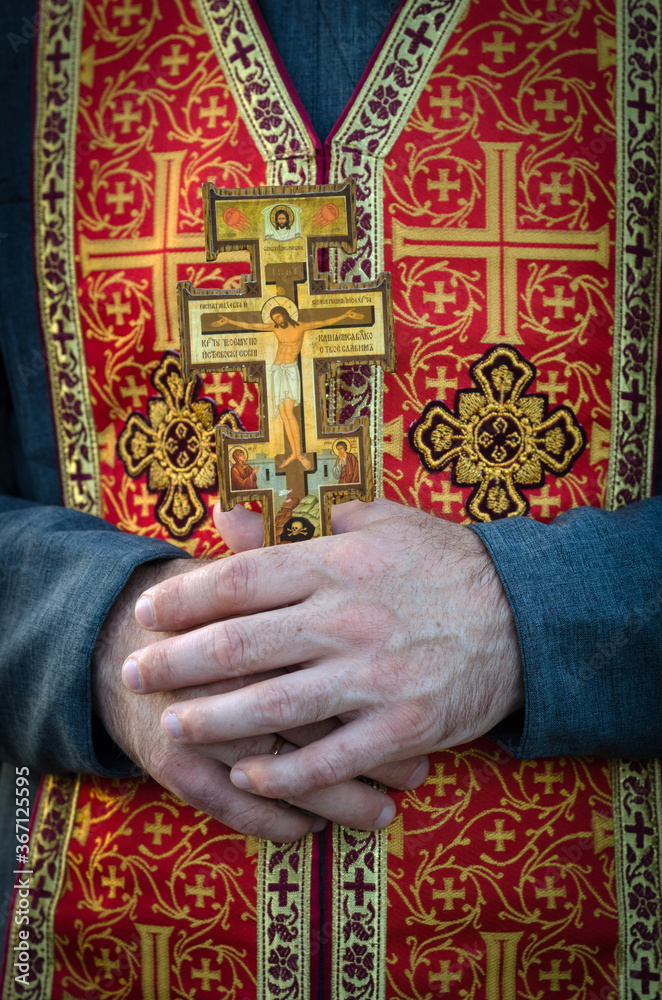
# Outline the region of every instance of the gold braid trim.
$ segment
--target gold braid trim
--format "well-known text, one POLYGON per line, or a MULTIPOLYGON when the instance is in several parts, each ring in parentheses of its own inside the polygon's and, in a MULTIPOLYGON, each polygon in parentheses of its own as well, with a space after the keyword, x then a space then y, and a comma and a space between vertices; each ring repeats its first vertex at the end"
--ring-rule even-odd
POLYGON ((101 487, 98 446, 88 383, 83 337, 78 306, 74 243, 76 133, 78 113, 83 6, 82 0, 70 0, 66 3, 44 0, 40 9, 35 76, 36 82, 35 125, 33 155, 34 171, 35 263, 40 319, 46 348, 60 471, 65 506, 101 516, 101 487))
POLYGON ((211 0, 197 0, 198 10, 242 118, 267 166, 267 185, 315 184, 317 177, 316 152, 314 143, 278 70, 269 46, 256 20, 251 4, 246 0, 235 0, 221 9, 211 0), (265 101, 272 112, 265 115, 265 101))
POLYGON ((287 995, 302 1000, 310 1000, 310 898, 313 849, 313 837, 309 835, 298 841, 286 845, 260 840, 257 895, 258 905, 258 986, 257 1000, 270 1000, 283 997, 283 984, 287 983, 287 995))
POLYGON ((9 918, 9 931, 6 954, 7 960, 2 1000, 44 1000, 51 997, 55 964, 54 949, 54 923, 56 906, 62 891, 66 867, 65 862, 76 814, 76 804, 80 788, 80 777, 75 775, 45 776, 42 785, 30 840, 29 863, 24 870, 31 875, 14 875, 17 880, 27 878, 30 882, 30 907, 28 911, 19 910, 17 894, 9 918), (19 930, 29 930, 28 986, 16 981, 17 970, 12 967, 19 953, 18 947, 25 944, 25 939, 19 939, 19 930), (18 922, 23 912, 27 912, 30 920, 18 922), (39 872, 39 882, 34 884, 32 872, 39 872))
MULTIPOLYGON (((660 323, 660 272, 662 268, 662 9, 643 0, 623 0, 617 4, 617 173, 616 298, 613 357, 611 434, 606 506, 612 510, 649 496, 652 492, 656 422, 656 380, 660 323), (643 173, 649 181, 645 187, 639 182, 643 173), (637 29, 644 23, 645 33, 637 29)), ((652 995, 649 988, 662 978, 662 834, 662 777, 659 761, 614 761, 612 767, 616 879, 619 919, 618 979, 620 1000, 635 1000, 652 995), (650 899, 658 901, 656 906, 649 906, 650 899)))
MULTIPOLYGON (((35 230, 35 265, 40 318, 46 351, 64 503, 68 507, 101 516, 101 489, 97 439, 92 413, 78 305, 74 249, 74 216, 75 140, 78 112, 80 55, 83 18, 83 0, 70 0, 66 3, 42 0, 36 46, 36 83, 33 152, 33 187, 35 230), (55 117, 61 130, 52 126, 55 117)), ((28 869, 39 871, 39 884, 30 886, 29 923, 17 924, 19 898, 17 894, 11 914, 7 956, 15 956, 19 929, 29 930, 29 986, 15 982, 12 958, 8 958, 2 1000, 43 1000, 51 995, 54 966, 54 923, 56 906, 62 890, 67 852, 75 818, 80 778, 63 775, 44 777, 31 837, 28 869)))

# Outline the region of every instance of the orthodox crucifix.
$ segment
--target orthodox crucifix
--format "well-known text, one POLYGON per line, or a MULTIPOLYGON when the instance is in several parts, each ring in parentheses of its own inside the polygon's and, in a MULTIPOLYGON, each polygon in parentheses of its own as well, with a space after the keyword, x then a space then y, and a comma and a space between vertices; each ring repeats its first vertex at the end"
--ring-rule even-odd
POLYGON ((188 281, 177 284, 183 369, 186 378, 194 372, 240 371, 245 381, 258 384, 260 425, 256 431, 242 432, 221 424, 216 428, 221 508, 229 510, 239 501, 258 500, 262 507, 267 544, 298 541, 330 532, 330 505, 343 499, 374 498, 368 418, 358 418, 346 426, 329 422, 327 388, 340 366, 371 363, 391 372, 395 364, 390 276, 382 273, 377 280, 358 284, 334 284, 318 268, 318 250, 336 246, 350 253, 356 248, 354 182, 333 186, 277 187, 229 190, 203 185, 207 260, 215 260, 221 252, 248 251, 251 273, 242 277, 240 290, 195 289, 188 281))

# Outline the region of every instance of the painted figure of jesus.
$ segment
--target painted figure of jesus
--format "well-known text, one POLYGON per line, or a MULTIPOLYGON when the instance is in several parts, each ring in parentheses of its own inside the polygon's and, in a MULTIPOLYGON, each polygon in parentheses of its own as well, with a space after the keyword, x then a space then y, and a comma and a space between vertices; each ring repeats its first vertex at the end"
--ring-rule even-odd
POLYGON ((304 336, 308 331, 331 326, 347 319, 360 320, 362 315, 350 309, 329 322, 325 320, 304 322, 296 321, 283 305, 275 305, 269 313, 271 322, 248 324, 233 317, 221 316, 211 324, 211 328, 222 328, 230 322, 238 328, 254 331, 261 330, 273 332, 278 342, 278 350, 271 369, 274 403, 283 422, 286 440, 290 452, 281 464, 280 470, 297 460, 307 472, 313 467, 303 452, 301 429, 294 412, 296 405, 301 404, 301 384, 298 361, 304 336))

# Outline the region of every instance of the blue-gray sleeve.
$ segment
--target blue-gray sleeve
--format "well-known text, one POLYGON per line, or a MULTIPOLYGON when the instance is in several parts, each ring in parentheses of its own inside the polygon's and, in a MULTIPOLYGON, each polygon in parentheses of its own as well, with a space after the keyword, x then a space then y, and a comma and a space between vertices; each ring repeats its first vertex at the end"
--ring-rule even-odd
POLYGON ((56 506, 47 506, 0 495, 0 758, 46 772, 72 770, 116 776, 137 773, 137 769, 116 749, 92 714, 89 666, 97 635, 111 606, 136 566, 152 560, 182 557, 183 552, 165 542, 131 536, 90 515, 56 506))
POLYGON ((513 518, 472 527, 482 539, 494 561, 514 614, 523 662, 526 702, 525 712, 512 715, 488 734, 521 758, 569 754, 634 758, 658 756, 662 753, 662 497, 654 497, 614 512, 585 508, 569 511, 547 525, 527 518, 513 518))
POLYGON ((30 178, 32 41, 36 0, 17 0, 0 6, 0 37, 5 41, 0 67, 0 136, 3 140, 0 161, 0 758, 40 771, 77 770, 120 776, 137 770, 117 749, 92 714, 89 666, 97 635, 111 605, 137 565, 153 560, 181 557, 180 550, 164 542, 129 536, 92 516, 62 508, 44 354, 40 340, 33 269, 30 178))

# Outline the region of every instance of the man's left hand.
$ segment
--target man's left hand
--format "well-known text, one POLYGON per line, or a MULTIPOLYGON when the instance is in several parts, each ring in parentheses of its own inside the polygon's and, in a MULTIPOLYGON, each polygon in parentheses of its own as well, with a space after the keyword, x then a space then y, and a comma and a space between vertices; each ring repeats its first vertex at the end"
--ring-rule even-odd
MULTIPOLYGON (((143 691, 165 690, 286 667, 290 672, 225 694, 174 704, 165 710, 162 721, 167 734, 183 743, 206 744, 292 729, 336 716, 344 723, 322 739, 286 755, 243 758, 231 771, 234 785, 268 797, 290 799, 373 771, 381 765, 467 742, 479 736, 524 703, 522 670, 512 613, 493 564, 479 537, 470 529, 385 500, 372 503, 352 502, 333 507, 333 536, 295 544, 246 551, 159 584, 143 595, 135 613, 143 626, 162 631, 194 630, 152 645, 137 654, 143 691)), ((215 515, 221 532, 234 516, 246 519, 246 512, 215 515)))

